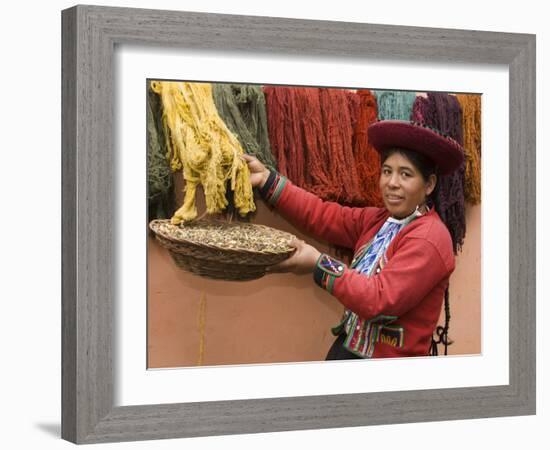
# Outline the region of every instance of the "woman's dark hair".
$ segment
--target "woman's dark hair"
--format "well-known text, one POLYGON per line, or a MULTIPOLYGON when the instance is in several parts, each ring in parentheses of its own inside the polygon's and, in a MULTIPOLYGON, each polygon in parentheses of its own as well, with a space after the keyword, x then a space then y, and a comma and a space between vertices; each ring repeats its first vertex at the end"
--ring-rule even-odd
MULTIPOLYGON (((431 159, 417 152, 405 149, 397 148, 392 148, 383 151, 381 155, 381 165, 385 162, 387 158, 396 153, 399 153, 408 159, 420 173, 424 181, 428 181, 429 177, 433 174, 437 175, 437 167, 431 159)), ((430 354, 434 356, 438 356, 438 349, 437 345, 441 343, 444 345, 444 354, 447 355, 447 348, 452 342, 448 336, 450 318, 449 291, 448 286, 445 291, 444 301, 445 305, 445 325, 436 327, 437 340, 432 336, 432 341, 430 349, 430 354)), ((438 200, 438 189, 439 183, 437 182, 435 188, 428 197, 428 201, 435 209, 441 217, 443 217, 438 200)))
POLYGON ((435 174, 437 175, 437 167, 433 161, 429 158, 420 153, 413 151, 405 149, 397 148, 392 148, 383 151, 381 155, 381 163, 383 164, 387 158, 396 153, 402 154, 404 156, 410 161, 421 174, 425 181, 427 181, 430 175, 435 174))

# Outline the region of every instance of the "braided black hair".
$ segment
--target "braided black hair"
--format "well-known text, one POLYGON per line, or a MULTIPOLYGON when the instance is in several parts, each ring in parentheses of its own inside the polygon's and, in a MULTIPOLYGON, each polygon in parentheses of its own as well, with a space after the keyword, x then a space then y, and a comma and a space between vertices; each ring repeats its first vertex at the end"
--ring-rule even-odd
POLYGON ((430 356, 438 356, 438 345, 442 343, 444 346, 444 355, 448 355, 448 346, 454 342, 448 338, 448 334, 450 318, 449 291, 448 286, 445 291, 445 326, 437 326, 436 330, 437 340, 432 336, 430 350, 430 356))

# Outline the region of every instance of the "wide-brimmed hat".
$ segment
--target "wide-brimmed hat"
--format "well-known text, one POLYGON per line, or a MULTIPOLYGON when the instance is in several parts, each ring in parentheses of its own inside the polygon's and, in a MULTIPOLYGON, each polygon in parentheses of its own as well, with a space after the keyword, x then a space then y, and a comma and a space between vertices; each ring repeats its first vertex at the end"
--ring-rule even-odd
POLYGON ((410 150, 420 153, 431 159, 438 168, 438 173, 442 175, 450 174, 460 166, 464 160, 464 149, 457 141, 433 128, 421 123, 397 120, 383 120, 372 123, 368 129, 368 138, 371 145, 380 152, 394 148, 410 150))

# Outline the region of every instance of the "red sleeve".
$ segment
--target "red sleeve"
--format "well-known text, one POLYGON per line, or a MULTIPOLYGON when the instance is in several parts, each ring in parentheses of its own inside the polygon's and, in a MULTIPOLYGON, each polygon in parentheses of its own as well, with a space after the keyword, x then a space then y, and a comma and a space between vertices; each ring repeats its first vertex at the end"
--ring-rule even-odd
POLYGON ((451 273, 437 249, 432 243, 424 239, 409 237, 404 239, 393 256, 379 273, 370 277, 355 270, 344 266, 343 274, 325 283, 326 288, 346 307, 363 318, 369 320, 380 315, 394 316, 399 317, 415 306, 433 290, 435 286, 451 273))
POLYGON ((301 228, 318 239, 326 241, 336 245, 353 249, 362 232, 375 217, 379 208, 362 208, 346 207, 334 202, 323 201, 319 197, 296 186, 284 179, 284 186, 276 201, 275 206, 278 212, 293 224, 301 228))

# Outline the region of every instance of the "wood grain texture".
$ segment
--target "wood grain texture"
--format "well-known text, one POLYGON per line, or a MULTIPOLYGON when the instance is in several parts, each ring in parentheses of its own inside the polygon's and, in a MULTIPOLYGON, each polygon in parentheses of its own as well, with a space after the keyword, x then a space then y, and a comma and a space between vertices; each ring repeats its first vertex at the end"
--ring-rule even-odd
POLYGON ((62 436, 72 441, 76 440, 76 368, 77 351, 76 318, 76 273, 77 261, 75 240, 76 236, 76 157, 77 153, 76 136, 76 65, 77 57, 75 33, 76 19, 76 10, 72 9, 63 14, 62 25, 62 153, 62 332, 62 436))
POLYGON ((261 432, 533 414, 535 410, 535 43, 534 35, 318 21, 86 6, 78 6, 62 12, 62 77, 63 81, 62 194, 63 217, 62 362, 62 437, 73 442, 87 443, 261 432), (116 43, 169 46, 200 50, 208 49, 308 57, 313 56, 354 59, 373 58, 508 65, 510 81, 510 384, 504 386, 251 400, 113 407, 113 326, 116 267, 112 218, 118 204, 114 190, 113 57, 116 43))

